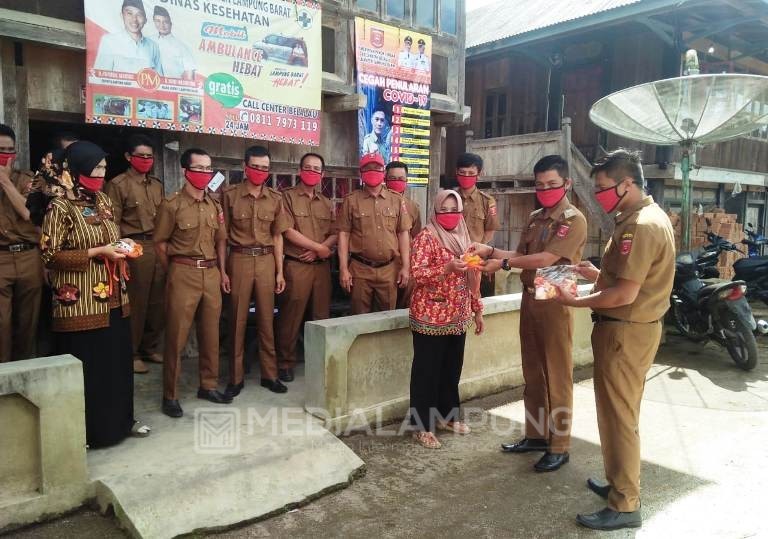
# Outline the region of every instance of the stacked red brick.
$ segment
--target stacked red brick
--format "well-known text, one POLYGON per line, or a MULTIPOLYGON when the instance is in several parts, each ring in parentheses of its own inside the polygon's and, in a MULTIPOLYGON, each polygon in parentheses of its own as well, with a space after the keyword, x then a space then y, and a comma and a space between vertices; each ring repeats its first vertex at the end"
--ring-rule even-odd
MULTIPOLYGON (((705 213, 701 215, 694 215, 692 219, 692 248, 696 250, 709 243, 707 239, 707 232, 710 231, 737 245, 742 250, 746 251, 746 246, 740 243, 744 238, 743 225, 736 222, 737 216, 733 214, 727 214, 721 209, 716 209, 711 213, 705 213), (711 223, 711 228, 707 222, 708 218, 711 223)), ((725 252, 720 255, 717 268, 722 279, 733 279, 733 263, 746 255, 736 252, 725 252)), ((674 213, 669 213, 670 219, 674 227, 677 251, 681 251, 681 238, 682 230, 680 216, 674 213)))

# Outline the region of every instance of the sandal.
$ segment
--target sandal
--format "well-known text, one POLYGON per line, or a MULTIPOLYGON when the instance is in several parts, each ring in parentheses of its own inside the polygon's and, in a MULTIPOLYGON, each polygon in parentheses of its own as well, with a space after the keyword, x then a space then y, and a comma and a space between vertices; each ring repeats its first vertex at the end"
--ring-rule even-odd
POLYGON ((424 447, 430 449, 438 449, 442 447, 442 445, 435 435, 430 432, 426 432, 420 431, 413 433, 413 439, 418 443, 424 447))
POLYGON ((452 432, 457 434, 464 435, 471 433, 471 428, 465 423, 461 421, 453 421, 446 423, 437 423, 437 429, 440 430, 452 432))
POLYGON ((151 427, 136 420, 133 424, 131 430, 131 436, 136 437, 148 437, 151 433, 151 427))

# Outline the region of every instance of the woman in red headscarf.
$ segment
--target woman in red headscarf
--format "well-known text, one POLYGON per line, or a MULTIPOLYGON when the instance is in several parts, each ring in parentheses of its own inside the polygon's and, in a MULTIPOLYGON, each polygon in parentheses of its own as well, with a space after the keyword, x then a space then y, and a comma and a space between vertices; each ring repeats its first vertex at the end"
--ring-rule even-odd
POLYGON ((459 395, 458 386, 462 370, 466 333, 474 319, 476 335, 483 332, 482 304, 479 295, 479 271, 469 267, 461 258, 471 245, 468 229, 464 221, 461 197, 453 190, 443 190, 436 195, 428 225, 415 237, 411 250, 411 276, 414 286, 410 309, 410 326, 412 331, 414 354, 411 373, 410 394, 410 421, 415 430, 414 439, 424 447, 437 449, 442 446, 434 433, 438 429, 467 435, 471 429, 459 419, 459 395))

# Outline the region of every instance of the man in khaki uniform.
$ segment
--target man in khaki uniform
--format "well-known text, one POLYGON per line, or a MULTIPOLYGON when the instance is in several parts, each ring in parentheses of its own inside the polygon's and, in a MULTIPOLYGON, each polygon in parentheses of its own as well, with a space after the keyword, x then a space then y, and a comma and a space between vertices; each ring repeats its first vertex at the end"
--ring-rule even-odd
POLYGON ((162 202, 158 209, 153 238, 158 259, 167 273, 165 301, 166 325, 163 386, 163 413, 172 417, 181 417, 183 412, 178 400, 178 381, 181 353, 186 343, 191 325, 195 321, 198 344, 200 382, 197 397, 215 403, 229 403, 233 399, 218 391, 219 355, 219 322, 222 304, 221 289, 225 287, 226 230, 221 206, 205 191, 213 176, 211 157, 204 150, 194 148, 183 152, 180 162, 186 181, 182 189, 162 202))
MULTIPOLYGON (((402 195, 405 202, 407 210, 412 222, 410 233, 411 241, 421 231, 422 227, 420 208, 418 203, 406 195, 408 169, 407 164, 397 161, 393 161, 387 164, 385 181, 388 189, 402 195)), ((410 299, 413 288, 413 282, 411 280, 406 288, 398 288, 397 297, 397 308, 401 309, 410 307, 410 299)), ((398 270, 402 262, 398 261, 398 270)))
POLYGON ((163 329, 164 316, 163 301, 165 286, 165 272, 156 255, 153 241, 154 221, 163 196, 162 182, 157 178, 148 174, 154 163, 152 141, 144 135, 133 135, 128 142, 128 151, 124 155, 130 166, 127 171, 117 176, 106 184, 106 192, 112 200, 115 222, 119 224, 121 236, 130 238, 142 245, 144 256, 128 260, 131 275, 127 285, 131 308, 131 321, 134 373, 147 373, 148 369, 143 359, 162 364, 162 355, 160 351, 160 339, 163 329))
POLYGON ((360 171, 364 187, 345 197, 338 219, 339 241, 340 285, 351 295, 352 314, 362 314, 374 311, 374 300, 378 310, 390 310, 395 308, 397 299, 397 287, 404 288, 408 285, 410 270, 410 231, 412 223, 403 197, 385 188, 384 184, 385 170, 384 161, 380 153, 365 154, 360 161, 360 171), (398 270, 395 263, 399 256, 403 266, 398 270))
MULTIPOLYGON (((464 153, 457 158, 456 171, 457 182, 459 186, 458 191, 462 197, 463 207, 463 214, 469 231, 470 239, 474 242, 488 244, 492 242, 495 232, 500 226, 495 199, 491 196, 479 190, 476 185, 483 168, 483 160, 478 154, 464 153)), ((495 295, 495 278, 493 273, 485 273, 481 281, 481 296, 486 297, 495 295)))
POLYGON ((14 171, 12 167, 16 156, 16 133, 8 126, 0 124, 0 363, 34 357, 43 280, 43 267, 39 251, 40 231, 30 220, 30 213, 26 206, 26 198, 31 188, 33 177, 29 172, 14 171))
POLYGON ((331 281, 330 256, 338 238, 333 228, 333 215, 332 202, 317 189, 323 177, 324 161, 319 154, 307 153, 301 159, 299 165, 299 182, 297 186, 283 192, 285 212, 290 220, 290 227, 285 232, 285 267, 286 291, 279 296, 279 316, 277 324, 277 353, 280 379, 286 382, 293 381, 296 362, 296 344, 307 307, 310 307, 310 320, 328 319, 330 315, 331 281))
POLYGON ((476 247, 479 255, 502 259, 501 264, 495 260, 486 264, 485 271, 497 271, 499 266, 507 270, 512 267, 524 269, 521 275, 523 290, 520 320, 520 335, 523 373, 525 382, 524 402, 525 406, 525 438, 519 442, 501 445, 504 452, 519 453, 544 450, 544 456, 535 464, 534 469, 540 472, 556 471, 569 460, 570 435, 573 403, 573 369, 572 350, 573 318, 569 308, 555 302, 537 301, 534 296, 534 281, 537 269, 554 265, 571 265, 580 263, 587 236, 587 223, 582 213, 568 201, 567 192, 572 185, 566 161, 560 155, 550 155, 539 160, 534 167, 535 186, 537 199, 542 208, 532 213, 517 250, 513 252, 498 250, 485 245, 476 247))
POLYGON ((245 334, 250 303, 253 297, 256 305, 261 381, 262 386, 276 393, 285 393, 288 388, 279 381, 274 335, 274 295, 283 293, 286 284, 283 272, 283 242, 282 233, 289 228, 289 219, 283 208, 282 196, 279 192, 264 185, 270 175, 270 156, 268 150, 260 146, 254 146, 247 149, 244 159, 244 182, 226 189, 222 198, 230 252, 227 269, 224 281, 228 283, 226 291, 231 293, 232 348, 230 368, 230 380, 226 392, 229 397, 236 397, 244 386, 244 364, 245 334))
POLYGON ((654 360, 662 334, 662 319, 668 308, 675 270, 674 234, 669 218, 644 190, 645 185, 639 155, 625 150, 618 150, 602 158, 593 168, 597 200, 607 213, 618 211, 615 230, 606 247, 599 271, 587 262, 580 265, 580 274, 596 283, 592 294, 577 299, 562 291, 557 301, 565 305, 592 308, 595 323, 592 335, 594 359, 594 382, 599 430, 607 484, 588 479, 587 485, 591 490, 608 501, 608 507, 595 513, 578 515, 577 521, 586 527, 603 530, 642 526, 640 499, 640 464, 639 416, 646 375, 654 360))

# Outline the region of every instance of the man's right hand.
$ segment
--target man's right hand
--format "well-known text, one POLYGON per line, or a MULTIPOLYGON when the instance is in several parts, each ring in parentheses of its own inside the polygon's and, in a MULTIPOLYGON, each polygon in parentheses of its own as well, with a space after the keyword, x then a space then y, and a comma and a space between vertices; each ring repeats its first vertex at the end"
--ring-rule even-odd
POLYGON ((493 249, 491 246, 481 243, 477 242, 473 242, 469 248, 469 252, 476 254, 483 258, 487 258, 491 253, 493 249))
POLYGON ((348 269, 346 270, 342 269, 340 272, 340 285, 347 293, 351 293, 353 282, 351 274, 348 269))
POLYGON ((575 268, 578 273, 585 279, 591 282, 595 282, 600 274, 600 270, 594 266, 591 262, 587 261, 581 261, 575 268))
POLYGON ((326 259, 330 257, 332 253, 331 249, 330 248, 323 244, 319 244, 319 247, 315 251, 319 259, 326 259))

